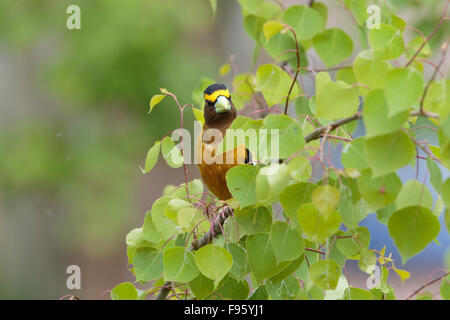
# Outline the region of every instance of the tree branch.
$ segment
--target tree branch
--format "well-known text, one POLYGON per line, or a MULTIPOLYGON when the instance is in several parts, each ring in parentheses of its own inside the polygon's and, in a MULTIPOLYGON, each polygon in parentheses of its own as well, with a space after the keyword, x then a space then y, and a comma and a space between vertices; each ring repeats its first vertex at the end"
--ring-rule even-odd
POLYGON ((409 300, 418 293, 425 288, 434 283, 435 283, 444 278, 450 274, 450 272, 448 272, 433 280, 426 283, 416 290, 410 295, 405 299, 408 300, 409 300))
POLYGON ((411 58, 407 63, 405 66, 406 69, 411 63, 412 63, 423 48, 429 41, 439 29, 446 18, 447 10, 450 3, 450 0, 447 0, 445 5, 443 14, 440 19, 438 24, 435 28, 411 58))
MULTIPOLYGON (((197 250, 206 245, 212 242, 213 238, 221 234, 223 229, 223 225, 226 220, 233 212, 231 208, 225 206, 225 208, 216 221, 213 226, 203 237, 198 240, 193 240, 190 250, 193 251, 197 250)), ((159 293, 155 298, 155 300, 165 300, 168 295, 172 289, 173 282, 167 280, 163 285, 159 293)))
POLYGON ((297 81, 297 79, 300 69, 300 55, 298 41, 297 36, 295 31, 292 27, 288 26, 287 25, 288 28, 292 33, 294 37, 296 48, 296 54, 297 66, 295 74, 286 99, 286 103, 284 112, 285 116, 287 113, 289 101, 290 96, 294 86, 297 81))
POLYGON ((420 112, 423 113, 423 107, 424 101, 428 92, 430 86, 436 77, 438 73, 440 68, 444 62, 448 48, 448 39, 442 46, 442 56, 440 61, 436 67, 434 72, 432 76, 428 82, 424 90, 424 92, 421 98, 420 103, 420 112))
POLYGON ((330 132, 343 125, 358 119, 362 119, 362 113, 359 112, 354 115, 350 117, 338 120, 326 126, 321 127, 316 129, 305 137, 305 140, 307 144, 311 141, 318 139, 326 132, 330 132))

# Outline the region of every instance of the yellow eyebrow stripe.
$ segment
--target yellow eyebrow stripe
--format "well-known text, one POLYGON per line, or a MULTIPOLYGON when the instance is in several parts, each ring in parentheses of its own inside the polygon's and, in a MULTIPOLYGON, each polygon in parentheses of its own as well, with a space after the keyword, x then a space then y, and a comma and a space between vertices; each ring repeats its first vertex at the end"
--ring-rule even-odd
POLYGON ((204 97, 205 99, 210 101, 214 103, 218 97, 222 95, 228 98, 230 97, 230 94, 228 89, 222 89, 216 91, 211 94, 205 94, 204 97))

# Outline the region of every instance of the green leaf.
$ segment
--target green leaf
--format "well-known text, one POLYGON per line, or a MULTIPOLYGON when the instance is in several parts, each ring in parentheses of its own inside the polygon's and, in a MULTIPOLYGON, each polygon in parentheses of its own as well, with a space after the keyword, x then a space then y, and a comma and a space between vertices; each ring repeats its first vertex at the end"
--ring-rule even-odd
POLYGON ((137 248, 134 255, 134 265, 136 280, 145 282, 149 281, 154 280, 160 277, 163 272, 164 268, 163 263, 163 256, 161 251, 155 249, 142 247, 144 248, 137 248))
POLYGON ((216 14, 217 10, 217 0, 209 0, 210 6, 213 14, 213 18, 216 14))
POLYGON ((440 228, 439 222, 436 216, 428 209, 417 206, 410 206, 397 211, 390 217, 388 224, 389 232, 395 243, 402 257, 403 265, 410 258, 421 251, 438 235, 440 228))
POLYGON ((349 238, 340 238, 336 240, 336 245, 341 252, 346 256, 351 258, 359 254, 363 251, 367 249, 370 243, 370 234, 369 230, 365 227, 359 227, 353 230, 349 230, 342 234, 342 236, 353 236, 349 238))
POLYGON ((262 168, 259 171, 255 181, 256 183, 256 193, 259 204, 269 205, 276 201, 279 195, 289 183, 289 177, 288 170, 286 165, 276 163, 262 168))
POLYGON ((409 278, 410 278, 410 273, 408 271, 395 268, 394 264, 393 266, 392 264, 393 269, 401 279, 401 281, 402 283, 409 278))
MULTIPOLYGON (((195 105, 200 106, 202 106, 202 109, 203 109, 204 99, 203 94, 204 96, 204 90, 210 85, 215 83, 215 81, 214 80, 209 78, 203 77, 198 85, 194 90, 192 93, 192 101, 193 99, 195 105)), ((201 111, 202 116, 203 114, 203 110, 202 110, 201 111)))
POLYGON ((238 0, 243 9, 247 12, 253 15, 256 15, 262 17, 266 19, 269 19, 276 15, 280 10, 280 9, 276 4, 271 2, 267 2, 263 0, 238 0))
MULTIPOLYGON (((345 144, 344 148, 343 148, 341 156, 341 161, 345 168, 354 168, 361 171, 369 166, 366 159, 364 143, 364 138, 360 137, 355 139, 349 143, 345 144)), ((366 126, 366 130, 368 130, 367 125, 366 126)))
POLYGON ((214 281, 215 286, 225 277, 232 267, 233 263, 233 259, 231 254, 225 249, 221 247, 215 245, 209 244, 199 249, 195 254, 195 260, 200 271, 204 275, 214 281))
POLYGON ((297 180, 297 181, 306 182, 311 176, 312 172, 312 168, 308 158, 304 157, 298 157, 296 156, 290 160, 287 166, 288 171, 291 178, 297 180))
POLYGON ((195 262, 194 255, 190 251, 183 247, 174 247, 166 250, 163 257, 164 267, 164 275, 165 281, 188 282, 196 278, 199 273, 199 269, 195 262))
POLYGON ((305 255, 303 253, 299 258, 293 261, 282 270, 278 273, 268 279, 273 283, 277 283, 283 280, 292 274, 296 272, 297 268, 298 269, 305 259, 305 255))
POLYGON ((371 169, 367 169, 362 172, 362 174, 357 180, 359 190, 362 196, 367 203, 373 210, 377 210, 383 208, 389 204, 394 202, 402 186, 400 178, 394 173, 379 177, 372 177, 371 169))
POLYGON ((450 275, 449 275, 442 279, 440 289, 440 293, 442 298, 446 300, 450 300, 450 275))
POLYGON ((241 207, 244 207, 256 204, 257 200, 255 189, 255 180, 259 170, 258 166, 248 165, 240 165, 234 167, 227 171, 226 176, 227 185, 231 194, 239 203, 241 207))
POLYGON ((284 190, 279 196, 280 202, 287 216, 292 220, 296 221, 298 208, 303 204, 311 201, 311 196, 313 191, 316 186, 310 183, 303 182, 297 183, 287 186, 284 190))
POLYGON ((263 32, 267 42, 276 34, 280 32, 280 31, 284 29, 284 26, 280 23, 276 21, 269 21, 265 23, 263 27, 263 32))
POLYGON ((230 274, 236 278, 238 279, 242 279, 247 275, 249 271, 248 270, 247 253, 245 249, 243 247, 236 243, 227 243, 226 247, 232 256, 233 260, 233 264, 231 269, 230 270, 230 274))
MULTIPOLYGON (((167 186, 165 190, 164 191, 164 196, 169 196, 174 197, 180 199, 187 199, 186 186, 184 182, 177 187, 172 186, 172 187, 167 186)), ((189 182, 188 183, 188 188, 187 188, 190 195, 198 195, 202 193, 203 193, 204 189, 203 182, 199 179, 195 179, 189 182)))
POLYGON ((325 186, 320 186, 315 189, 312 194, 311 198, 312 202, 322 215, 326 217, 334 211, 339 202, 339 191, 335 187, 328 185, 323 185, 325 186))
POLYGON ((394 14, 391 14, 389 17, 391 21, 391 24, 397 28, 401 31, 403 32, 407 25, 407 23, 402 19, 398 16, 394 14))
POLYGON ((352 85, 356 83, 357 82, 355 77, 354 72, 352 67, 349 67, 345 68, 340 68, 336 74, 336 80, 340 80, 345 82, 349 85, 352 85))
POLYGON ((295 5, 289 7, 284 13, 283 20, 285 23, 293 27, 299 40, 304 40, 313 38, 316 34, 324 30, 326 22, 323 16, 317 11, 315 9, 309 8, 306 6, 299 6, 295 5))
POLYGON ((411 206, 419 206, 431 210, 434 201, 432 196, 430 192, 426 186, 416 180, 409 180, 403 185, 401 190, 397 197, 395 202, 396 210, 399 210, 411 206))
POLYGON ((442 80, 432 82, 430 86, 426 96, 424 100, 424 109, 428 111, 438 113, 442 119, 446 119, 450 112, 450 79, 440 79, 442 80))
POLYGON ((336 28, 332 28, 325 31, 321 33, 316 35, 313 39, 313 44, 314 48, 327 67, 330 67, 338 64, 350 57, 353 51, 353 41, 345 32, 340 29, 336 28))
POLYGON ((181 227, 184 232, 189 232, 198 225, 200 226, 204 223, 208 226, 209 224, 208 220, 203 222, 199 225, 200 221, 204 220, 205 218, 203 215, 201 210, 195 208, 187 207, 182 207, 179 211, 177 217, 177 224, 181 227))
POLYGON ((378 136, 366 139, 365 145, 367 158, 370 166, 373 171, 374 178, 391 173, 409 164, 411 160, 415 155, 415 148, 413 143, 407 134, 402 131, 396 131, 398 132, 378 136))
POLYGON ((316 92, 317 92, 321 91, 325 85, 331 82, 332 82, 330 75, 328 72, 320 72, 316 74, 316 77, 315 82, 316 92))
POLYGON ((190 289, 198 300, 201 300, 205 298, 214 291, 214 282, 208 278, 206 277, 201 273, 199 273, 197 277, 188 283, 190 289))
POLYGON ((430 175, 430 181, 436 191, 439 191, 442 184, 442 174, 440 168, 432 158, 428 157, 426 161, 427 167, 429 171, 430 175))
POLYGON ((358 288, 350 287, 345 290, 343 299, 346 300, 372 300, 372 294, 369 292, 365 290, 358 288))
MULTIPOLYGON (((283 159, 288 157, 295 153, 304 148, 305 142, 300 124, 294 119, 286 115, 282 114, 270 114, 264 118, 263 127, 262 125, 261 129, 266 129, 269 138, 271 130, 278 130, 278 147, 279 157, 283 159)), ((273 143, 276 143, 270 139, 270 143, 267 144, 267 150, 271 149, 273 143)))
POLYGON ((298 222, 304 233, 309 240, 316 242, 321 242, 325 240, 333 234, 338 230, 341 222, 341 218, 339 214, 335 211, 333 211, 326 216, 320 213, 315 206, 311 203, 305 203, 300 206, 298 210, 298 222))
POLYGON ((327 19, 328 15, 328 8, 326 4, 319 2, 313 2, 311 6, 311 8, 315 9, 316 11, 320 13, 325 20, 327 19))
MULTIPOLYGON (((262 44, 267 52, 273 59, 277 59, 277 61, 286 61, 292 66, 296 68, 297 64, 296 53, 296 44, 293 36, 291 32, 281 31, 283 32, 278 33, 271 37, 269 41, 262 44)), ((305 50, 300 43, 299 45, 300 67, 306 67, 308 63, 305 50)), ((287 95, 287 91, 285 94, 287 95)))
POLYGON ((277 263, 285 261, 290 261, 298 259, 302 255, 304 251, 304 243, 303 239, 299 233, 295 229, 291 229, 286 222, 277 221, 272 225, 270 238, 272 247, 274 251, 276 257, 277 263))
MULTIPOLYGON (((418 50, 422 45, 425 40, 420 36, 418 36, 409 41, 406 47, 405 54, 405 56, 408 60, 411 59, 418 50)), ((431 54, 431 49, 429 45, 429 43, 426 43, 417 56, 417 57, 422 58, 428 58, 431 54)))
POLYGON ((371 90, 366 97, 363 112, 363 119, 366 129, 366 138, 379 136, 385 134, 392 133, 402 128, 408 119, 409 115, 409 111, 408 110, 397 113, 391 116, 388 116, 389 108, 383 89, 371 90))
POLYGON ((385 93, 389 108, 389 116, 392 116, 400 112, 406 111, 418 101, 422 95, 424 86, 422 75, 414 69, 397 68, 391 71, 387 76, 386 80, 385 93))
POLYGON ((300 291, 300 286, 299 281, 292 275, 282 281, 277 283, 272 283, 271 281, 267 281, 266 286, 267 291, 270 296, 272 300, 291 300, 295 299, 298 295, 300 291))
POLYGON ((385 87, 387 74, 389 73, 392 68, 388 62, 384 61, 375 60, 373 50, 362 50, 355 59, 353 65, 353 70, 356 78, 358 82, 365 84, 372 89, 381 88, 385 87))
POLYGON ((357 93, 349 85, 342 81, 338 81, 334 82, 328 82, 318 88, 316 87, 317 92, 316 105, 318 117, 330 120, 334 120, 351 116, 351 115, 355 114, 358 109, 359 103, 359 99, 357 93))
POLYGON ((149 242, 153 243, 157 243, 161 241, 161 237, 152 220, 151 213, 151 211, 150 211, 146 213, 146 214, 143 226, 142 227, 142 235, 143 239, 149 242))
MULTIPOLYGON (((266 102, 267 102, 268 106, 272 106, 277 104, 281 104, 285 102, 288 95, 289 90, 292 83, 292 80, 288 73, 287 73, 274 64, 266 64, 258 67, 256 75, 257 86, 257 90, 262 92, 266 102)), ((301 92, 296 82, 291 92, 290 98, 297 96, 301 92)))
POLYGON ((224 281, 223 285, 217 291, 217 293, 221 299, 241 300, 245 300, 248 296, 249 292, 249 287, 248 283, 245 279, 241 280, 238 280, 231 277, 227 277, 224 281))
POLYGON ((143 238, 143 233, 142 228, 135 228, 128 233, 126 237, 127 252, 128 260, 128 264, 132 264, 133 263, 134 255, 135 250, 140 247, 151 247, 152 244, 147 241, 143 238))
POLYGON ((449 178, 442 184, 441 189, 441 195, 443 200, 447 207, 450 207, 450 178, 449 178))
POLYGON ((111 291, 111 299, 114 300, 137 300, 138 296, 138 294, 137 290, 133 284, 129 282, 123 282, 115 286, 111 291))
POLYGON ((250 296, 248 300, 266 300, 268 299, 268 295, 264 285, 261 286, 257 287, 251 296, 250 296))
MULTIPOLYGON (((445 207, 445 205, 441 197, 438 196, 435 203, 433 210, 433 214, 437 217, 439 218, 445 207)), ((446 221, 448 227, 448 222, 450 222, 450 221, 446 221)))
POLYGON ((251 235, 247 238, 246 245, 248 260, 251 269, 255 277, 258 282, 270 277, 276 274, 288 266, 290 262, 283 262, 277 265, 276 257, 270 241, 270 235, 265 233, 260 233, 251 235))
POLYGON ((171 201, 171 197, 164 196, 156 200, 153 204, 151 212, 152 216, 152 220, 156 228, 161 236, 162 240, 166 240, 172 237, 181 232, 181 228, 180 228, 170 219, 165 215, 165 208, 167 204, 171 201))
POLYGON ((363 198, 358 200, 353 199, 353 194, 350 188, 346 186, 341 186, 340 193, 340 201, 337 209, 341 216, 345 225, 350 228, 358 226, 359 222, 365 218, 370 212, 370 208, 363 198))
POLYGON ((359 269, 369 274, 373 271, 373 266, 377 264, 377 259, 375 253, 371 250, 370 249, 361 247, 360 256, 360 258, 358 262, 359 269))
POLYGON ((416 300, 433 300, 433 294, 429 291, 428 290, 423 292, 422 292, 416 296, 416 300))
POLYGON ((369 40, 370 44, 375 51, 374 54, 376 59, 388 60, 395 59, 402 55, 404 51, 404 44, 402 34, 400 30, 395 27, 391 25, 381 24, 379 29, 375 28, 370 31, 369 36, 369 40))
POLYGON ((247 33, 257 44, 262 45, 263 43, 263 31, 262 33, 263 26, 265 22, 265 19, 254 15, 247 15, 244 19, 243 26, 244 24, 244 28, 247 33))
POLYGON ((450 209, 447 208, 444 215, 444 221, 448 232, 450 233, 450 209))
POLYGON ((148 113, 150 113, 156 105, 160 103, 165 97, 165 95, 163 94, 157 94, 153 96, 150 101, 150 109, 148 113))
POLYGON ((180 199, 171 199, 165 207, 164 209, 164 213, 166 217, 167 217, 175 223, 177 224, 178 222, 178 215, 181 209, 186 208, 190 208, 192 205, 188 202, 184 200, 180 199))
POLYGON ((324 290, 335 289, 337 285, 339 278, 341 272, 339 266, 335 261, 331 260, 321 260, 311 265, 310 272, 311 280, 318 286, 324 290))
POLYGON ((160 149, 160 141, 156 141, 154 145, 150 149, 147 154, 145 162, 145 168, 143 172, 145 173, 149 173, 156 164, 158 157, 160 149))
POLYGON ((227 64, 222 65, 219 70, 220 75, 223 76, 224 76, 230 71, 231 67, 229 63, 225 63, 227 64))
POLYGON ((360 26, 365 25, 368 18, 368 14, 367 10, 368 6, 367 0, 350 0, 351 2, 345 5, 351 10, 351 11, 355 17, 355 18, 357 22, 360 26))
POLYGON ((172 137, 167 136, 162 140, 161 147, 161 152, 168 165, 173 168, 177 168, 182 166, 184 161, 182 154, 180 149, 176 147, 174 141, 170 138, 172 137))
POLYGON ((255 208, 249 207, 242 209, 235 210, 234 215, 239 225, 243 230, 244 233, 248 235, 253 234, 265 232, 269 232, 272 224, 272 213, 269 207, 260 206, 255 208))

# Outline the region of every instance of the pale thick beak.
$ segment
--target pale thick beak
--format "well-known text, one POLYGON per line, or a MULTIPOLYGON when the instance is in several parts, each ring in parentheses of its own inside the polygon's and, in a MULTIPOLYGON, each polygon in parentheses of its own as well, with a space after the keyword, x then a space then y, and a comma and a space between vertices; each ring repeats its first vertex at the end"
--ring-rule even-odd
POLYGON ((219 96, 216 101, 214 105, 215 107, 215 111, 218 113, 223 113, 231 110, 231 105, 229 100, 224 96, 219 96))

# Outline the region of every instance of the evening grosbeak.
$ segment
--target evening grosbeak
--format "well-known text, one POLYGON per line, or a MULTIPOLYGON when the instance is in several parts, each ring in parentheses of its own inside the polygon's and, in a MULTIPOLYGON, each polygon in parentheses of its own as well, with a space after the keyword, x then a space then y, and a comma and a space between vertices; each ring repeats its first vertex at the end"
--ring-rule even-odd
POLYGON ((243 144, 238 146, 234 149, 230 150, 225 153, 216 152, 219 145, 228 129, 236 117, 237 112, 227 88, 224 84, 211 84, 204 92, 205 105, 204 108, 204 123, 202 131, 198 139, 197 148, 197 159, 201 161, 198 165, 200 173, 204 182, 210 191, 221 200, 226 200, 231 198, 226 181, 226 174, 228 170, 237 165, 251 162, 250 152, 243 144))

